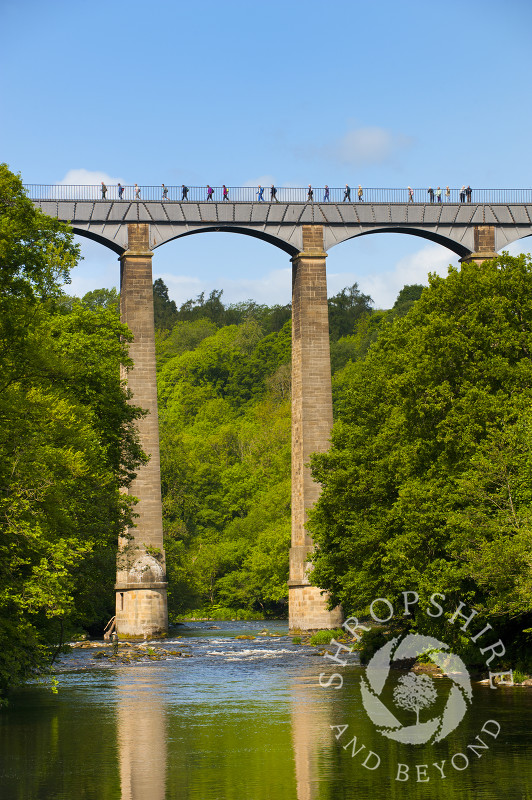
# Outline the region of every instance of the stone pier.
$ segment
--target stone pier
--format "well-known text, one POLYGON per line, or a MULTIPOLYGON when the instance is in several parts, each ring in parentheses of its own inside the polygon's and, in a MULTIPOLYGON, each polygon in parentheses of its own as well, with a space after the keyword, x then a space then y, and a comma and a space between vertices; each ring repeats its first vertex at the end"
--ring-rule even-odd
POLYGON ((141 638, 165 635, 168 628, 166 571, 163 541, 159 443, 153 305, 152 260, 149 237, 149 224, 128 224, 128 248, 121 257, 121 320, 128 325, 135 337, 129 348, 134 367, 127 374, 127 382, 132 394, 132 402, 148 411, 147 415, 137 422, 142 448, 150 457, 149 463, 139 468, 137 475, 128 492, 140 500, 135 508, 135 527, 130 528, 119 544, 116 591, 116 620, 118 636, 124 638, 141 638))
POLYGON ((312 479, 308 465, 311 453, 325 451, 329 448, 332 423, 332 398, 326 274, 323 228, 319 225, 304 225, 303 230, 303 251, 293 258, 292 309, 292 544, 290 552, 289 607, 289 625, 291 630, 311 630, 335 627, 342 622, 341 609, 327 610, 327 596, 310 584, 308 557, 313 548, 312 539, 305 529, 307 511, 318 499, 321 489, 312 479))
POLYGON ((491 225, 482 225, 480 226, 475 226, 473 231, 474 245, 474 251, 460 260, 464 262, 474 262, 479 264, 489 259, 497 258, 498 254, 495 250, 495 227, 491 225))

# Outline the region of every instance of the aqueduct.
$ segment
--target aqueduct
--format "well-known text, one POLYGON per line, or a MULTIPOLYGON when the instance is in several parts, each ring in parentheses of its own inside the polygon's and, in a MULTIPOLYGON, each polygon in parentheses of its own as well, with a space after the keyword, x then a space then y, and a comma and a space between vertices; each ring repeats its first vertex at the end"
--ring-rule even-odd
MULTIPOLYGON (((308 202, 308 190, 290 190, 290 198, 260 202, 250 188, 229 191, 237 200, 223 202, 192 198, 180 201, 181 187, 171 187, 170 196, 160 200, 96 198, 103 191, 98 187, 29 187, 28 192, 35 205, 47 214, 69 223, 75 233, 96 240, 118 254, 121 266, 121 317, 135 335, 129 349, 135 367, 126 376, 136 404, 150 412, 139 424, 141 442, 151 461, 140 469, 129 493, 139 498, 137 526, 129 532, 129 545, 120 549, 116 588, 116 617, 119 636, 131 637, 158 636, 168 629, 162 520, 153 309, 152 264, 153 251, 170 240, 199 232, 226 231, 259 237, 288 253, 292 263, 292 539, 290 555, 289 604, 289 628, 306 630, 335 627, 341 622, 341 610, 328 611, 325 597, 311 584, 307 571, 312 541, 305 528, 307 510, 316 502, 320 491, 307 466, 311 453, 328 449, 332 421, 332 404, 326 276, 326 251, 349 238, 376 232, 410 233, 444 245, 465 260, 484 261, 515 240, 532 235, 532 191, 509 190, 507 196, 483 197, 483 202, 409 202, 403 190, 373 190, 377 199, 364 202, 308 202), (391 201, 377 192, 395 192, 391 201)), ((160 187, 139 187, 140 197, 161 197, 160 187)))

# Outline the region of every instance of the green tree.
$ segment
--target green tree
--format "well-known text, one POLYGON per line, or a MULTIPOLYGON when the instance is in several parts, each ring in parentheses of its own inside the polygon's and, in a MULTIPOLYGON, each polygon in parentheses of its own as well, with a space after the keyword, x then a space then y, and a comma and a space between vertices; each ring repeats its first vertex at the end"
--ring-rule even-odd
POLYGON ((93 309, 105 308, 113 310, 115 314, 119 315, 120 311, 120 295, 114 287, 110 289, 103 288, 90 291, 85 294, 82 299, 82 303, 86 308, 93 309))
POLYGON ((0 270, 2 289, 0 296, 0 656, 0 696, 49 661, 51 653, 72 625, 95 623, 104 613, 102 597, 112 598, 112 567, 117 535, 131 516, 131 506, 119 488, 127 485, 143 457, 137 441, 134 423, 141 411, 130 405, 119 375, 119 363, 129 364, 127 353, 128 328, 120 324, 113 308, 90 308, 76 300, 65 303, 60 284, 69 280, 69 272, 79 253, 66 226, 41 214, 25 196, 20 181, 3 164, 0 168, 0 270))
POLYGON ((357 282, 350 287, 342 289, 339 293, 328 299, 329 325, 331 340, 335 341, 342 337, 353 333, 357 321, 361 316, 371 313, 373 302, 370 296, 360 292, 357 282))
POLYGON ((153 286, 154 318, 155 327, 157 331, 170 331, 178 319, 178 313, 175 301, 169 299, 168 288, 160 277, 159 278, 154 281, 153 286))
POLYGON ((166 361, 159 373, 162 487, 167 559, 170 586, 169 601, 171 615, 206 604, 276 612, 286 603, 290 520, 290 433, 289 378, 282 371, 290 362, 290 323, 279 332, 265 335, 255 319, 249 318, 241 324, 222 327, 203 336, 211 322, 202 319, 178 324, 166 342, 176 335, 175 345, 181 352, 166 361))
POLYGON ((532 462, 529 431, 532 418, 532 269, 530 257, 503 255, 482 265, 464 264, 460 271, 450 268, 447 279, 432 275, 430 285, 406 315, 384 329, 364 360, 349 364, 336 378, 338 420, 330 453, 313 457, 313 475, 323 486, 323 493, 309 525, 317 543, 314 577, 318 585, 332 593, 332 603, 342 602, 347 609, 362 613, 374 596, 398 597, 405 588, 418 590, 423 599, 436 591, 472 604, 480 611, 479 618, 508 623, 521 645, 528 635, 521 632, 530 626, 532 462))

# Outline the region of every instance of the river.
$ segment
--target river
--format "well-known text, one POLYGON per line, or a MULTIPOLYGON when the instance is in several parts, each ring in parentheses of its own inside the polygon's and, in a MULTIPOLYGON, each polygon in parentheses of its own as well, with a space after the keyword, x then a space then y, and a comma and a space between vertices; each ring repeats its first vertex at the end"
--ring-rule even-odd
MULTIPOLYGON (((28 685, 12 697, 10 706, 0 713, 0 800, 320 800, 389 800, 396 798, 443 800, 530 800, 532 796, 532 689, 474 686, 472 702, 460 725, 438 744, 403 745, 382 736, 362 708, 359 684, 364 670, 351 655, 347 666, 340 669, 344 682, 340 689, 320 687, 319 676, 335 672, 317 648, 293 644, 285 622, 250 622, 188 623, 198 626, 152 646, 189 654, 189 658, 168 657, 125 664, 93 658, 103 643, 73 651, 62 658, 59 667, 59 692, 54 694, 39 684, 28 685), (479 735, 486 747, 469 748, 479 735), (253 635, 254 639, 236 639, 240 635, 253 635)), ((449 692, 446 678, 437 682, 440 700, 449 692)))

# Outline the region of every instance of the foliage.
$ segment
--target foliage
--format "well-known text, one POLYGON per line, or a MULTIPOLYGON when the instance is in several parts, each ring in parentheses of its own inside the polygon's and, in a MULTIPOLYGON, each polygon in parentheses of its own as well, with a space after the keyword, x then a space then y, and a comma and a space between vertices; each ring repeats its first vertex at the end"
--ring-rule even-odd
POLYGON ((363 631, 360 637, 356 642, 354 648, 359 654, 361 664, 366 665, 377 651, 392 637, 388 631, 384 631, 380 626, 372 626, 369 630, 363 631))
POLYGON ((175 301, 169 299, 168 289, 163 280, 160 278, 154 281, 153 286, 154 321, 156 329, 160 331, 162 330, 167 331, 172 329, 173 325, 177 322, 178 316, 177 307, 175 301))
POLYGON ((212 289, 207 300, 204 291, 194 299, 187 300, 178 309, 175 302, 170 300, 167 287, 161 279, 157 279, 153 284, 154 296, 154 316, 156 330, 164 336, 178 323, 208 321, 218 328, 230 325, 237 325, 252 319, 258 323, 265 334, 278 332, 291 317, 291 304, 270 306, 262 305, 250 300, 226 306, 222 300, 223 290, 212 289))
POLYGON ((334 428, 331 452, 313 457, 313 475, 323 486, 323 492, 309 527, 319 546, 315 556, 315 581, 330 592, 332 604, 340 602, 353 613, 363 614, 372 598, 385 595, 393 602, 405 588, 418 591, 424 602, 434 592, 443 592, 455 606, 458 599, 479 609, 478 625, 490 619, 495 627, 505 625, 514 637, 514 649, 525 649, 529 634, 522 633, 530 614, 532 532, 531 527, 532 458, 530 439, 532 419, 532 265, 529 257, 503 255, 482 265, 464 264, 460 271, 450 268, 446 279, 431 275, 430 286, 404 317, 385 327, 364 361, 348 364, 336 379, 338 421, 334 428))
POLYGON ((371 312, 371 307, 373 303, 371 297, 360 292, 357 282, 350 287, 342 289, 339 293, 328 299, 329 327, 332 341, 335 341, 342 337, 352 333, 359 318, 364 316, 371 312))
POLYGON ((161 369, 169 359, 182 354, 189 350, 194 350, 200 343, 204 339, 215 334, 217 329, 214 323, 206 319, 202 318, 191 322, 187 322, 177 321, 171 331, 160 332, 156 330, 156 349, 157 369, 161 369))
POLYGON ((344 641, 346 637, 346 632, 341 628, 336 629, 323 629, 316 632, 310 637, 309 643, 312 645, 316 645, 329 644, 334 639, 338 641, 344 641))
POLYGON ((280 332, 265 335, 256 321, 252 320, 214 330, 206 319, 178 323, 166 341, 172 340, 176 355, 166 359, 159 373, 162 484, 170 611, 174 617, 194 608, 216 605, 251 610, 261 614, 283 612, 286 601, 290 536, 290 421, 289 398, 281 372, 290 359, 290 324, 286 324, 280 332))
POLYGON ((400 291, 392 309, 387 311, 379 310, 372 311, 369 306, 371 301, 368 299, 366 306, 360 305, 350 333, 342 334, 337 340, 331 334, 331 366, 333 374, 343 368, 350 361, 360 360, 365 357, 371 345, 375 342, 382 331, 396 319, 405 315, 421 296, 424 287, 417 284, 407 285, 400 291))
POLYGON ((120 295, 114 287, 110 289, 103 288, 90 291, 85 294, 82 299, 82 303, 85 308, 93 310, 97 310, 101 308, 112 310, 118 317, 120 310, 120 295))
POLYGON ((119 375, 120 362, 128 365, 127 346, 129 331, 118 320, 115 309, 87 306, 79 301, 64 302, 59 282, 66 281, 79 253, 66 226, 44 216, 24 195, 20 180, 3 165, 0 169, 0 271, 2 287, 0 300, 0 612, 0 695, 45 664, 60 640, 79 623, 89 625, 107 613, 104 588, 107 583, 112 598, 114 555, 118 533, 131 515, 131 508, 119 488, 127 485, 142 457, 133 423, 141 411, 129 405, 119 375))
POLYGON ((183 613, 173 615, 172 623, 181 620, 196 620, 243 621, 260 620, 264 618, 263 614, 257 611, 235 607, 226 607, 222 605, 214 604, 195 609, 190 609, 183 613))

